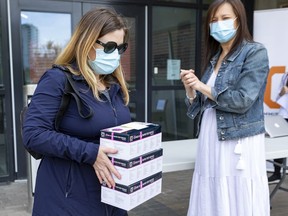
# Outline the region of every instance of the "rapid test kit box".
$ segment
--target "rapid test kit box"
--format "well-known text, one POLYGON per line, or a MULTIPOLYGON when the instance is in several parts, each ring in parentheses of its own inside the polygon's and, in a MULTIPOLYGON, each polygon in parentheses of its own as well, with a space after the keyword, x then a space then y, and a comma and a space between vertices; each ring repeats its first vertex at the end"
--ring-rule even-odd
POLYGON ((112 163, 120 174, 122 178, 118 179, 117 177, 113 176, 116 183, 122 184, 125 185, 129 185, 140 180, 145 178, 151 175, 162 171, 163 161, 163 151, 162 149, 158 149, 153 151, 137 157, 130 160, 126 160, 114 158, 110 158, 110 159, 112 163))
POLYGON ((140 122, 132 122, 114 127, 101 130, 100 146, 101 145, 117 149, 119 153, 108 155, 115 158, 127 160, 134 158, 154 150, 161 148, 163 146, 161 145, 162 139, 161 126, 157 124, 140 122))
POLYGON ((162 172, 159 172, 133 184, 127 186, 116 183, 115 188, 110 188, 103 184, 101 190, 101 201, 105 203, 109 204, 128 211, 132 209, 146 201, 161 193, 162 187, 162 172))
POLYGON ((132 122, 114 127, 101 130, 100 145, 107 146, 118 150, 117 154, 109 154, 108 156, 117 170, 121 175, 121 180, 114 176, 113 177, 116 184, 115 188, 110 188, 105 185, 101 185, 101 201, 128 211, 148 200, 161 193, 162 187, 162 176, 163 158, 162 139, 161 126, 157 124, 140 122, 132 122))

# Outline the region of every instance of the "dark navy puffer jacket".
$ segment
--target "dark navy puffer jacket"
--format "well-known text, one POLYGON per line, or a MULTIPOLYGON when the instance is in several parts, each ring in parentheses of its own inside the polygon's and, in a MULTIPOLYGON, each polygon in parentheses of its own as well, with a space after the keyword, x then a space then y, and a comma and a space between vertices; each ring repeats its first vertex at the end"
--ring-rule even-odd
POLYGON ((59 108, 65 86, 66 76, 59 68, 54 68, 45 72, 38 84, 30 105, 23 127, 23 141, 25 146, 32 150, 43 154, 44 156, 40 164, 37 174, 33 212, 33 216, 86 216, 127 215, 126 211, 101 203, 101 189, 99 181, 92 166, 96 160, 99 147, 100 130, 105 128, 119 125, 131 121, 130 114, 128 107, 124 105, 121 90, 119 85, 115 83, 109 88, 110 102, 103 93, 101 97, 104 101, 97 101, 82 76, 73 76, 74 80, 82 98, 86 104, 92 107, 94 114, 90 119, 82 119, 78 113, 75 100, 71 99, 69 106, 60 124, 60 132, 55 132, 54 125, 55 116, 59 108))

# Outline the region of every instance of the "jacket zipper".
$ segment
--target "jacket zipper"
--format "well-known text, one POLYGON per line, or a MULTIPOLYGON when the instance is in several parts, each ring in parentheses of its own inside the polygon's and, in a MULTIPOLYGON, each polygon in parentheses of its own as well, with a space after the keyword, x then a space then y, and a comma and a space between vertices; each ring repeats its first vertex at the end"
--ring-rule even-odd
POLYGON ((115 120, 115 125, 119 124, 118 123, 117 113, 115 107, 114 107, 112 102, 110 96, 107 97, 104 93, 105 96, 108 100, 111 106, 112 110, 114 114, 115 120))
POLYGON ((71 175, 72 163, 71 161, 69 168, 66 181, 65 196, 65 198, 67 198, 69 194, 69 191, 71 187, 71 175))

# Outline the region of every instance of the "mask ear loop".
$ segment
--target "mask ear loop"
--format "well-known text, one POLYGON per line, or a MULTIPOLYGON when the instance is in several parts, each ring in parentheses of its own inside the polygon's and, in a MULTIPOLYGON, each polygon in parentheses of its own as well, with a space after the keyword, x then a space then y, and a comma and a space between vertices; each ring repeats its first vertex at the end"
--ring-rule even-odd
POLYGON ((235 154, 239 155, 239 159, 236 166, 236 169, 240 170, 244 170, 245 166, 245 161, 243 160, 242 153, 242 143, 240 141, 240 139, 239 139, 237 144, 235 145, 234 152, 235 154))
POLYGON ((91 59, 89 55, 88 53, 88 60, 92 61, 94 61, 96 58, 96 48, 93 46, 95 45, 92 46, 95 52, 95 59, 93 60, 91 60, 91 59))
MULTIPOLYGON (((235 29, 235 31, 237 31, 239 27, 239 24, 235 29)), ((235 17, 233 20, 234 23, 235 21, 238 17, 235 17)))

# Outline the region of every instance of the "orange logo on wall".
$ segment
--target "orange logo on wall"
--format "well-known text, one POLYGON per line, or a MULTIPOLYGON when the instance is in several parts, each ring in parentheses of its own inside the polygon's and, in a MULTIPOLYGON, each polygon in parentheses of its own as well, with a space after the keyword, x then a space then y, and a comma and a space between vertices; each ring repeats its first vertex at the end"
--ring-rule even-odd
POLYGON ((285 73, 285 66, 274 66, 273 68, 272 66, 269 72, 267 80, 267 84, 264 97, 264 103, 271 109, 278 109, 280 108, 279 104, 274 101, 273 102, 271 98, 272 86, 272 79, 273 75, 277 74, 277 73, 281 74, 285 73))

